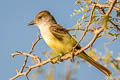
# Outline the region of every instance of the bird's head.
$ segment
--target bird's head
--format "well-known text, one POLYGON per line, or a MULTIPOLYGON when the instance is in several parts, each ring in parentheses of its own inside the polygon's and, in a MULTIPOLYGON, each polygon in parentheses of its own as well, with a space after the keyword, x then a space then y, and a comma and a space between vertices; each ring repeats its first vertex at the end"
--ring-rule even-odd
POLYGON ((40 12, 35 16, 35 17, 33 21, 26 25, 29 25, 27 26, 34 25, 38 26, 42 24, 46 24, 53 23, 51 24, 56 23, 56 22, 54 18, 49 11, 45 10, 40 12))

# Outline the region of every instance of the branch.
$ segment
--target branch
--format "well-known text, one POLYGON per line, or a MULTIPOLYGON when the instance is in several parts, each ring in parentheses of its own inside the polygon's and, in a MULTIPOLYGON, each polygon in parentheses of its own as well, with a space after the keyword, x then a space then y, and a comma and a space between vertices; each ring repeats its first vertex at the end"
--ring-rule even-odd
MULTIPOLYGON (((84 33, 83 32, 82 36, 77 43, 73 48, 72 53, 71 51, 72 55, 72 59, 74 62, 74 53, 75 49, 83 39, 85 36, 88 30, 88 28, 92 22, 93 14, 96 6, 94 5, 93 4, 91 12, 90 19, 87 25, 86 25, 84 33)), ((79 28, 79 27, 78 26, 78 28, 79 28)))
MULTIPOLYGON (((112 6, 102 4, 94 3, 95 2, 91 2, 89 4, 97 6, 95 7, 104 8, 110 8, 112 6)), ((119 12, 120 12, 120 9, 116 7, 113 7, 113 9, 119 12)))
MULTIPOLYGON (((36 45, 41 38, 40 37, 38 33, 37 39, 34 43, 33 41, 32 47, 27 55, 25 55, 25 59, 23 64, 19 72, 16 73, 18 74, 9 80, 13 80, 22 75, 26 75, 25 74, 22 74, 25 67, 27 63, 28 57, 29 55, 30 57, 30 55, 34 50, 35 45, 36 45)), ((17 55, 21 55, 19 54, 23 52, 19 52, 15 54, 14 53, 10 55, 12 56, 10 57, 13 57, 17 55)), ((39 62, 39 61, 38 60, 38 62, 39 62)), ((27 77, 28 76, 26 76, 26 77, 27 77)))
MULTIPOLYGON (((34 50, 34 48, 37 43, 40 39, 40 36, 38 32, 37 40, 36 41, 32 43, 32 48, 30 50, 28 54, 31 54, 34 50)), ((28 56, 26 55, 23 66, 22 67, 20 70, 20 72, 24 72, 23 71, 25 67, 27 62, 28 56)))
POLYGON ((94 11, 96 6, 94 5, 93 4, 91 12, 90 19, 87 25, 86 24, 86 28, 80 40, 79 40, 77 45, 76 46, 82 41, 85 36, 88 29, 88 28, 92 22, 93 16, 94 11))
MULTIPOLYGON (((95 31, 95 35, 89 44, 87 45, 83 48, 77 51, 74 55, 77 55, 91 46, 92 46, 95 41, 101 32, 104 31, 104 23, 103 25, 100 29, 95 31)), ((111 5, 108 10, 106 14, 105 13, 105 17, 109 16, 111 12, 114 7, 115 4, 117 0, 114 0, 111 4, 111 5)), ((97 5, 93 5, 93 9, 95 6, 97 5)))
POLYGON ((72 28, 69 28, 65 30, 70 31, 78 30, 85 31, 85 30, 88 32, 94 33, 94 31, 95 29, 99 29, 101 27, 95 28, 93 28, 86 30, 86 29, 82 29, 80 27, 74 28, 76 29, 72 28))
POLYGON ((115 26, 118 32, 120 32, 120 28, 117 26, 120 26, 116 24, 110 20, 109 21, 110 23, 115 26))
POLYGON ((109 16, 114 7, 114 6, 117 1, 118 0, 113 0, 113 1, 110 6, 108 11, 107 11, 106 15, 109 16))
MULTIPOLYGON (((113 21, 109 20, 109 21, 112 25, 116 27, 117 31, 119 31, 120 33, 120 30, 119 25, 115 24, 113 21)), ((106 14, 103 8, 102 10, 103 14, 106 14)))

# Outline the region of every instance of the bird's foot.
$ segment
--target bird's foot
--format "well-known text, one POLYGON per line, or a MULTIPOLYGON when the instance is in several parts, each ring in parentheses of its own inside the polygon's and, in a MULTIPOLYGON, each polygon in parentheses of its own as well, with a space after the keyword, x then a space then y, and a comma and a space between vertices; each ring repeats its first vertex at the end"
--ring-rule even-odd
POLYGON ((54 64, 58 63, 58 61, 62 62, 64 61, 60 58, 65 55, 61 54, 59 54, 59 55, 51 59, 51 63, 54 64))
POLYGON ((71 62, 74 62, 74 52, 71 52, 72 56, 71 58, 71 62))
POLYGON ((60 54, 58 57, 58 59, 61 63, 62 62, 64 61, 60 58, 65 55, 64 54, 60 54))

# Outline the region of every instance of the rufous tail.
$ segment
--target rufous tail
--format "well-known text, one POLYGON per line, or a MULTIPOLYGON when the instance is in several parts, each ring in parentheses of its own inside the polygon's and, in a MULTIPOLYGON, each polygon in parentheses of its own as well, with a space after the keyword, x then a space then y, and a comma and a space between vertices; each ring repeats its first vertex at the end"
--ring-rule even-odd
POLYGON ((97 62, 89 56, 84 52, 82 53, 81 53, 78 55, 77 56, 82 58, 87 61, 98 69, 102 72, 107 76, 109 76, 113 73, 112 72, 97 62))

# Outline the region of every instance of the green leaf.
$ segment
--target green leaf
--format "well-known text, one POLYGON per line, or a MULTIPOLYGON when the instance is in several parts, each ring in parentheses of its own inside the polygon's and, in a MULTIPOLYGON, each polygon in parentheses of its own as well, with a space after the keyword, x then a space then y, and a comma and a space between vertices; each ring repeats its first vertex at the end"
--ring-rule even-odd
POLYGON ((80 13, 82 11, 80 9, 78 10, 75 9, 74 11, 77 13, 80 13))

